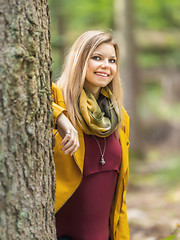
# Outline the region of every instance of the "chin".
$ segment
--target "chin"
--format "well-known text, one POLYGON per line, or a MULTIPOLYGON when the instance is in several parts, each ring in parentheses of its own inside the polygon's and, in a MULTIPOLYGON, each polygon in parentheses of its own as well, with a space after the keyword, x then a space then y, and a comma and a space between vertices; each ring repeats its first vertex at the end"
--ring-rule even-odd
POLYGON ((109 83, 103 83, 105 84, 100 84, 99 87, 102 87, 100 88, 108 86, 109 83))

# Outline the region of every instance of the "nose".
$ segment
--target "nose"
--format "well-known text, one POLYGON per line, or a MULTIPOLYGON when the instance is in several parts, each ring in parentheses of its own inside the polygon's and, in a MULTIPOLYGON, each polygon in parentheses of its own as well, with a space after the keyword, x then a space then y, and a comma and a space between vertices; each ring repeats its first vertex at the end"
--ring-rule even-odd
POLYGON ((108 68, 110 66, 109 63, 108 59, 104 59, 104 60, 101 65, 102 68, 108 68))

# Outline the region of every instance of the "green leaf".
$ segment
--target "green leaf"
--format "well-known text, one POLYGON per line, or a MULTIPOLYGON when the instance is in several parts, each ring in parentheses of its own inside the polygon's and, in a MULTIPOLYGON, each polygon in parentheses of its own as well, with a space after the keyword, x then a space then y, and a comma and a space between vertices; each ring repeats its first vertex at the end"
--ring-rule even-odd
POLYGON ((164 239, 161 240, 174 240, 176 236, 174 235, 172 235, 168 237, 164 239))

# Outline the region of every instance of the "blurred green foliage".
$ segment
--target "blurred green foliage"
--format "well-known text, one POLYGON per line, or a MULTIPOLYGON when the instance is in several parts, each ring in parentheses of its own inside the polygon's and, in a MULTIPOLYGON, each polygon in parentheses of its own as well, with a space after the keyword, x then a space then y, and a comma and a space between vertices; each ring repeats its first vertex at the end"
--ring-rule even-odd
POLYGON ((164 154, 160 153, 156 148, 150 148, 152 149, 148 151, 145 164, 140 161, 131 161, 130 170, 130 180, 131 186, 148 187, 156 186, 157 188, 161 188, 165 189, 166 187, 167 192, 166 196, 170 202, 172 197, 170 193, 174 191, 175 187, 176 189, 179 185, 179 175, 180 169, 179 154, 178 152, 174 153, 164 154), (161 160, 162 164, 160 165, 157 163, 161 160), (156 166, 157 167, 152 168, 152 166, 156 166), (138 172, 140 168, 141 170, 142 171, 138 172))
POLYGON ((138 104, 139 114, 144 121, 148 121, 148 119, 155 118, 156 118, 173 123, 175 120, 176 122, 180 121, 180 105, 178 101, 173 103, 173 105, 171 102, 167 102, 166 97, 164 94, 161 84, 158 80, 159 79, 152 79, 150 82, 150 80, 143 84, 143 93, 138 96, 138 104), (177 116, 173 119, 172 120, 172 116, 177 116))
MULTIPOLYGON (((157 42, 153 43, 151 37, 141 34, 140 37, 141 41, 137 41, 138 49, 138 63, 141 68, 152 68, 157 67, 161 68, 172 67, 180 67, 180 36, 176 37, 179 33, 180 21, 180 0, 134 0, 135 33, 136 35, 136 30, 148 30, 153 32, 160 31, 169 33, 168 36, 156 36, 157 42), (158 44, 159 38, 164 38, 164 40, 158 44), (144 39, 144 43, 140 42, 144 39)), ((51 17, 51 40, 52 46, 53 68, 53 78, 57 78, 61 72, 61 68, 64 58, 65 53, 79 35, 85 31, 95 29, 106 30, 113 29, 114 25, 113 26, 114 18, 113 20, 114 5, 112 0, 67 0, 49 0, 50 13, 51 17)))
POLYGON ((174 240, 176 236, 174 234, 170 236, 162 240, 174 240))
POLYGON ((179 240, 180 239, 179 236, 179 231, 180 227, 178 223, 177 226, 177 227, 174 231, 169 237, 162 239, 163 240, 179 240))
POLYGON ((85 0, 75 0, 77 1, 71 0, 49 0, 49 7, 50 5, 52 24, 57 23, 55 24, 59 23, 56 21, 60 14, 66 19, 66 31, 74 31, 72 32, 81 31, 86 31, 88 27, 88 29, 107 28, 111 28, 112 26, 112 19, 113 7, 112 0, 91 0, 93 1, 85 0))
POLYGON ((112 29, 113 23, 113 7, 112 0, 67 0, 49 0, 50 13, 51 19, 51 41, 52 45, 53 69, 53 78, 56 79, 59 75, 61 70, 61 66, 63 62, 64 54, 58 50, 62 47, 66 52, 79 35, 88 30, 107 30, 112 29))
POLYGON ((135 15, 137 23, 139 27, 151 29, 156 30, 174 29, 178 29, 180 26, 180 1, 178 0, 136 0, 134 1, 135 7, 135 15))
POLYGON ((136 29, 140 30, 144 29, 152 32, 152 36, 140 36, 145 39, 146 46, 140 43, 139 49, 138 62, 139 66, 143 68, 152 68, 156 67, 161 68, 165 68, 169 67, 178 68, 180 67, 180 38, 179 34, 180 20, 180 1, 178 0, 142 0, 134 0, 134 9, 136 25, 136 29), (161 31, 161 34, 154 34, 161 31), (163 35, 164 32, 168 34, 163 35))
POLYGON ((179 68, 180 66, 180 48, 176 48, 171 51, 167 52, 165 51, 161 53, 154 51, 148 52, 148 53, 142 50, 140 52, 137 59, 138 63, 138 65, 142 68, 158 68, 156 67, 163 68, 179 68))

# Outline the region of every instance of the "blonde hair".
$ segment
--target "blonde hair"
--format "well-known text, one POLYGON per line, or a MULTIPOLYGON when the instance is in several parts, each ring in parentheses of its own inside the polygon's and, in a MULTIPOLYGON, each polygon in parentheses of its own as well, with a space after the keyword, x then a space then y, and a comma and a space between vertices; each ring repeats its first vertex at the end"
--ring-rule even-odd
POLYGON ((58 87, 62 90, 62 92, 69 117, 74 126, 77 126, 77 123, 80 123, 81 116, 78 110, 78 100, 84 85, 87 65, 88 61, 92 54, 99 45, 103 43, 110 43, 114 46, 116 54, 117 62, 117 71, 115 76, 113 80, 108 84, 117 102, 120 112, 122 112, 122 92, 121 88, 118 62, 119 64, 119 49, 117 45, 113 40, 111 34, 100 31, 87 31, 79 37, 73 45, 69 52, 66 58, 62 74, 57 83, 58 87))

